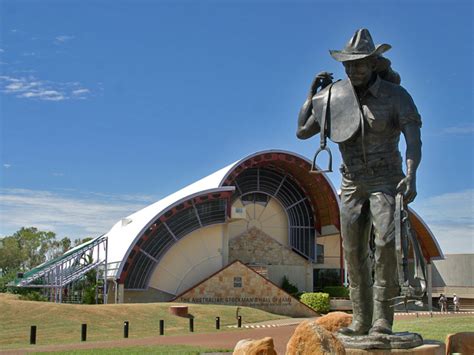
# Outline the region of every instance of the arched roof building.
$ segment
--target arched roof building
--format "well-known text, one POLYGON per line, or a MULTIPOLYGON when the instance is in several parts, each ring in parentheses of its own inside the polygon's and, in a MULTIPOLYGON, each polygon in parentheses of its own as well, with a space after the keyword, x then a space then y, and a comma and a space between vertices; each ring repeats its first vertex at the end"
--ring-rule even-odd
MULTIPOLYGON (((258 270, 277 285, 283 276, 287 276, 301 290, 312 291, 316 284, 324 281, 325 277, 319 270, 333 270, 340 281, 343 267, 339 228, 339 198, 333 186, 325 174, 309 174, 311 161, 295 153, 278 150, 269 150, 252 154, 136 212, 116 223, 108 233, 108 258, 109 262, 108 277, 116 280, 115 301, 136 302, 170 300, 237 260, 258 270)), ((442 257, 442 253, 433 235, 418 215, 411 211, 410 219, 420 241, 425 257, 429 260, 442 257)))

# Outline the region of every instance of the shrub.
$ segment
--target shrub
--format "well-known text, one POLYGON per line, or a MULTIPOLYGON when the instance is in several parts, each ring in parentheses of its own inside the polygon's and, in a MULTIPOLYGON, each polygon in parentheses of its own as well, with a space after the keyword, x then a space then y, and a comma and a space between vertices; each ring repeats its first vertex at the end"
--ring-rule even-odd
POLYGON ((300 301, 302 302, 319 313, 325 313, 329 312, 330 308, 330 303, 329 294, 325 293, 305 293, 301 296, 300 301))
POLYGON ((326 293, 328 293, 330 297, 334 297, 347 298, 349 297, 349 290, 347 287, 341 286, 327 286, 323 288, 323 292, 326 293))
POLYGON ((8 283, 15 279, 16 272, 9 272, 5 273, 0 273, 0 291, 1 293, 8 292, 10 288, 8 285, 8 283))
POLYGON ((293 296, 299 300, 300 300, 301 296, 306 292, 299 292, 293 295, 291 296, 293 296))
POLYGON ((83 303, 86 304, 95 304, 96 302, 96 291, 95 286, 89 286, 83 290, 83 303))
POLYGON ((31 291, 20 294, 19 298, 20 300, 33 301, 48 301, 47 297, 43 296, 40 292, 36 291, 31 291))
POLYGON ((289 281, 286 275, 283 278, 282 285, 282 289, 288 293, 293 296, 295 296, 297 295, 299 291, 297 287, 291 283, 289 281))

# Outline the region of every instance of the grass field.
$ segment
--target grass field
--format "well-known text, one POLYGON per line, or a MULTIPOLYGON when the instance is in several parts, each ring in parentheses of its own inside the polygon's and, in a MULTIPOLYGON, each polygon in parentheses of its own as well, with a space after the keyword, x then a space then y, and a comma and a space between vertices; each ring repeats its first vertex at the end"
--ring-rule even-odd
MULTIPOLYGON (((0 293, 0 349, 11 349, 29 345, 30 325, 37 325, 37 345, 70 343, 80 341, 82 323, 87 323, 87 341, 123 339, 123 321, 129 321, 129 338, 141 338, 159 335, 159 319, 165 320, 165 335, 189 334, 189 320, 169 314, 169 306, 177 303, 170 303, 87 305, 58 304, 46 302, 20 301, 13 295, 0 293)), ((194 332, 208 332, 215 331, 215 317, 219 316, 221 320, 221 329, 229 329, 225 326, 236 324, 236 306, 201 305, 191 304, 188 312, 194 316, 194 332)), ((287 318, 259 310, 245 307, 241 307, 239 313, 242 317, 243 324, 269 320, 287 318)))
MULTIPOLYGON (((448 334, 457 332, 474 331, 474 316, 438 316, 434 318, 424 317, 426 318, 396 319, 394 329, 396 331, 408 331, 420 333, 424 339, 436 340, 444 342, 448 334)), ((210 349, 180 345, 181 346, 145 346, 101 349, 81 350, 62 352, 55 352, 54 354, 62 354, 66 355, 73 354, 158 354, 198 354, 203 352, 232 351, 231 349, 210 349)))
POLYGON ((436 340, 444 342, 447 335, 459 332, 474 332, 474 316, 437 316, 433 318, 426 317, 411 319, 396 319, 394 323, 394 331, 408 331, 418 333, 422 335, 424 339, 436 340))
MULTIPOLYGON (((434 318, 396 319, 394 329, 396 331, 408 331, 420 333, 424 339, 436 340, 444 342, 448 334, 457 332, 474 331, 474 316, 438 316, 434 318)), ((145 346, 101 349, 81 350, 62 352, 55 352, 54 354, 64 355, 75 354, 155 354, 199 354, 203 352, 232 351, 231 349, 210 349, 180 345, 181 346, 145 346)))
MULTIPOLYGON (((20 301, 13 295, 0 294, 0 349, 12 349, 29 346, 29 330, 31 325, 37 325, 37 345, 79 343, 81 324, 88 323, 88 342, 119 339, 123 339, 123 321, 130 321, 130 338, 144 338, 158 335, 160 318, 165 320, 165 335, 189 334, 189 319, 169 315, 169 303, 105 305, 73 305, 42 302, 20 301)), ((402 319, 395 319, 394 331, 409 331, 419 333, 426 339, 445 341, 447 334, 467 331, 474 332, 474 316, 442 316, 438 315, 432 318, 428 317, 402 319)), ((191 304, 189 310, 195 318, 195 332, 215 332, 215 316, 221 317, 221 329, 228 331, 227 325, 235 325, 236 306, 197 305, 191 304)), ((203 352, 223 351, 223 349, 209 349, 187 346, 166 346, 142 346, 130 348, 117 348, 68 351, 63 354, 127 354, 131 353, 164 354, 196 354, 203 352)), ((244 324, 269 320, 280 319, 284 317, 249 308, 241 307, 240 312, 244 324)))

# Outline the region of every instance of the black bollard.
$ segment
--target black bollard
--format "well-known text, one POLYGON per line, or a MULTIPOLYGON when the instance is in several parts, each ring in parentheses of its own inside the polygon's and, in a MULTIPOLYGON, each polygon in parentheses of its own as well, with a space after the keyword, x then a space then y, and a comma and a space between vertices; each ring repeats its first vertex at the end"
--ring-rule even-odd
POLYGON ((242 317, 240 316, 238 316, 238 328, 241 328, 242 324, 242 317))
POLYGON ((87 337, 87 324, 82 324, 81 331, 81 341, 86 341, 87 337))
POLYGON ((164 335, 164 320, 160 320, 159 323, 159 333, 160 335, 164 335))
POLYGON ((124 321, 124 329, 123 334, 124 338, 128 338, 129 334, 129 321, 124 321))
POLYGON ((37 328, 34 324, 32 327, 31 325, 30 332, 30 344, 36 344, 36 334, 37 328))
POLYGON ((189 330, 190 332, 194 332, 194 318, 189 318, 189 330))
POLYGON ((217 328, 219 331, 220 327, 220 317, 216 317, 215 322, 216 326, 216 330, 217 328))

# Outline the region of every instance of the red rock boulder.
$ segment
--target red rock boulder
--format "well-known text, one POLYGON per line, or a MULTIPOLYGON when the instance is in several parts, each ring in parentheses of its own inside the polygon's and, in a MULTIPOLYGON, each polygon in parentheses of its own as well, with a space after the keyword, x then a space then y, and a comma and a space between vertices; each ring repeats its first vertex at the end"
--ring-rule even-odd
POLYGON ((463 354, 474 354, 474 332, 461 332, 453 334, 449 334, 446 339, 446 354, 458 353, 463 354))
POLYGON ((286 355, 320 355, 333 354, 344 355, 346 352, 341 342, 330 332, 318 324, 314 321, 304 321, 296 328, 294 333, 290 339, 287 345, 286 355))
POLYGON ((350 325, 352 321, 352 315, 348 314, 344 312, 331 312, 326 315, 321 317, 316 320, 316 324, 320 326, 333 333, 338 331, 340 329, 346 327, 350 325))
POLYGON ((234 348, 233 355, 277 355, 276 350, 275 352, 273 340, 271 337, 266 337, 264 338, 255 340, 253 339, 244 339, 239 341, 234 348))

